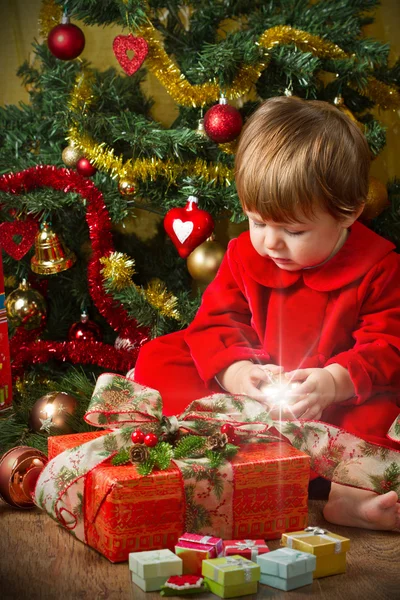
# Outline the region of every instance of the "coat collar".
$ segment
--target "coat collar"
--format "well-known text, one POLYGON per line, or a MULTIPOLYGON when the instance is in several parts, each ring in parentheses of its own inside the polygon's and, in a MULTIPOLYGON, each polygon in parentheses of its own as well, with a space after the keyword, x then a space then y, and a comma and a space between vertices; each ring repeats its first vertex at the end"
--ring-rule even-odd
POLYGON ((341 249, 329 260, 320 266, 309 269, 291 272, 280 269, 271 259, 262 257, 253 248, 248 231, 240 235, 237 239, 235 258, 250 276, 259 283, 268 287, 283 288, 291 286, 302 278, 306 286, 318 291, 329 291, 341 288, 361 278, 375 265, 395 248, 394 244, 383 238, 359 222, 355 222, 352 226, 348 237, 341 249))

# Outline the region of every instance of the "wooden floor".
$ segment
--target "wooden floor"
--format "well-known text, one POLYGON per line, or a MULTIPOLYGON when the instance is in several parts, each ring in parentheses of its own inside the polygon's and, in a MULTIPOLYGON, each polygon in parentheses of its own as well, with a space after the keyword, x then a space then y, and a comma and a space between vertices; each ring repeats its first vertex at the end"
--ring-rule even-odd
MULTIPOLYGON (((113 564, 96 552, 75 539, 46 515, 37 509, 30 511, 13 510, 0 502, 0 600, 162 600, 157 592, 145 593, 131 583, 128 563, 113 564)), ((243 597, 248 600, 274 599, 300 600, 308 597, 326 600, 400 600, 400 535, 389 532, 381 533, 330 525, 331 531, 349 537, 351 541, 351 548, 347 560, 347 573, 316 580, 310 585, 288 593, 260 585, 258 595, 243 597)), ((310 524, 328 528, 321 514, 322 501, 310 501, 310 524)), ((205 600, 216 599, 211 593, 185 597, 205 600)), ((279 541, 268 542, 271 549, 279 548, 279 541)))

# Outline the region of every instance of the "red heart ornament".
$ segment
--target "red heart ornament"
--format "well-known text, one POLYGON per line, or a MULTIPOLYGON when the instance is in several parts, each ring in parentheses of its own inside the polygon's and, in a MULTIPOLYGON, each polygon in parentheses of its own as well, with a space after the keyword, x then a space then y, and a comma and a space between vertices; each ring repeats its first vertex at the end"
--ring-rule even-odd
POLYGON ((4 222, 0 224, 0 245, 8 255, 17 260, 20 260, 29 250, 34 242, 36 234, 38 230, 38 222, 30 217, 23 221, 17 220, 10 222, 4 222), (14 241, 14 236, 21 235, 22 239, 18 242, 14 241))
POLYGON ((174 208, 168 211, 164 219, 164 228, 177 249, 179 254, 183 258, 187 258, 194 249, 209 237, 214 228, 214 222, 212 216, 206 211, 198 208, 198 200, 195 196, 190 196, 184 208, 174 208))
POLYGON ((147 42, 144 38, 132 36, 131 32, 128 36, 120 35, 116 36, 113 42, 113 51, 119 63, 126 74, 131 76, 140 68, 148 53, 148 46, 147 42), (131 58, 126 54, 129 50, 134 51, 135 55, 131 58))

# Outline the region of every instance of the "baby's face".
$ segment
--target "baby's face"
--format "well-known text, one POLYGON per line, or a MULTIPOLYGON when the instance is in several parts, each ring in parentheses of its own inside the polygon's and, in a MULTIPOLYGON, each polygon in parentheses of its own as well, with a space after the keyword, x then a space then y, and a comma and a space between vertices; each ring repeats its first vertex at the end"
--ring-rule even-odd
POLYGON ((280 269, 294 271, 318 265, 322 263, 335 254, 345 242, 348 224, 337 220, 327 212, 318 209, 312 219, 303 218, 302 222, 288 223, 279 223, 272 221, 265 221, 256 213, 246 211, 249 221, 250 238, 254 248, 261 256, 271 258, 280 269))

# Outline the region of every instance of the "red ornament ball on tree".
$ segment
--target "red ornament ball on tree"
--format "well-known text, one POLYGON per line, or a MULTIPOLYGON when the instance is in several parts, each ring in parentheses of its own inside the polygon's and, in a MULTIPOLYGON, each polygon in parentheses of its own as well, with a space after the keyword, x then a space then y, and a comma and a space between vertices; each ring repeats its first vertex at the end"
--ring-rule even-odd
POLYGON ((231 141, 238 137, 241 131, 243 124, 242 116, 236 108, 226 103, 221 103, 214 106, 207 111, 204 117, 204 127, 208 137, 217 143, 226 143, 231 141))
POLYGON ((94 322, 88 319, 87 313, 82 313, 80 322, 74 323, 70 328, 68 333, 68 337, 69 341, 102 341, 102 335, 100 326, 94 322))
POLYGON ((90 177, 95 174, 97 170, 90 162, 87 158, 83 157, 78 160, 78 161, 76 165, 76 169, 79 174, 85 177, 90 177))
POLYGON ((79 56, 85 47, 85 38, 81 29, 75 25, 70 23, 63 23, 54 27, 49 33, 47 42, 50 52, 57 58, 63 60, 72 60, 79 56))
POLYGON ((131 439, 134 444, 143 444, 145 439, 145 436, 143 432, 140 429, 134 430, 131 435, 131 439))
POLYGON ((158 437, 153 433, 148 433, 144 438, 144 442, 146 446, 151 447, 153 447, 157 445, 158 441, 158 437))

